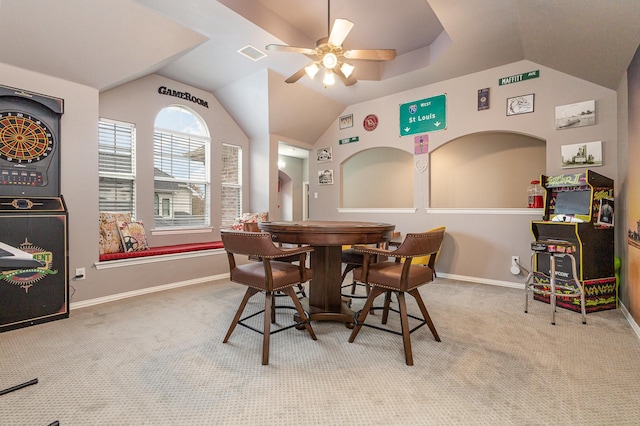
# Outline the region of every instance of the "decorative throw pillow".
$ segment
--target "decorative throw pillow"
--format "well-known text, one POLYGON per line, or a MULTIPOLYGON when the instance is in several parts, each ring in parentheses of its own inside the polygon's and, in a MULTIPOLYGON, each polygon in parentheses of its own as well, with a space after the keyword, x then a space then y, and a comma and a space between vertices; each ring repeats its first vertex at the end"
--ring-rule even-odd
POLYGON ((130 213, 112 212, 100 212, 99 217, 99 254, 117 253, 124 252, 119 231, 117 225, 117 221, 129 222, 131 221, 131 217, 130 213))
POLYGON ((122 242, 124 252, 129 252, 140 251, 149 249, 144 228, 143 223, 139 221, 130 222, 118 221, 117 225, 122 242))

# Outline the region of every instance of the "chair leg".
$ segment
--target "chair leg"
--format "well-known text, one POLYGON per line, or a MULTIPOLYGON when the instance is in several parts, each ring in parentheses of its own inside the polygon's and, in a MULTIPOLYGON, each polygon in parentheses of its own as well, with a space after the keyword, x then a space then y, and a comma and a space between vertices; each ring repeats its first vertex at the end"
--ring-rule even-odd
POLYGON ((351 344, 354 340, 362 327, 362 324, 365 320, 372 306, 375 299, 381 294, 386 291, 380 288, 373 286, 372 290, 371 290, 362 310, 361 309, 360 314, 356 320, 356 323, 348 340, 351 344))
POLYGON ((276 320, 276 309, 275 305, 276 297, 275 298, 272 294, 271 301, 271 315, 270 313, 271 320, 271 324, 275 324, 276 320))
POLYGON ((383 314, 381 323, 383 324, 387 324, 388 316, 390 308, 392 290, 388 290, 385 295, 385 299, 384 303, 383 314))
POLYGON ((240 319, 243 311, 249 299, 259 291, 250 287, 248 287, 246 292, 233 320, 223 341, 225 344, 229 339, 240 319))
POLYGON ((294 291, 291 287, 289 287, 282 291, 289 295, 292 300, 300 318, 304 318, 306 322, 305 322, 304 326, 311 336, 313 340, 317 340, 315 333, 310 324, 302 306, 294 291))
POLYGON ((404 347, 406 362, 406 364, 410 366, 413 365, 412 351, 411 347, 410 334, 405 297, 405 293, 401 291, 397 293, 398 301, 401 323, 401 327, 404 347))
POLYGON ((440 342, 441 341, 439 337, 435 327, 429 315, 426 307, 417 288, 412 290, 408 293, 413 296, 415 299, 427 324, 433 335, 436 341, 440 342))
POLYGON ((272 309, 273 305, 273 292, 267 291, 265 294, 265 308, 264 319, 263 342, 262 365, 268 365, 269 353, 270 333, 270 329, 272 313, 276 310, 272 309))

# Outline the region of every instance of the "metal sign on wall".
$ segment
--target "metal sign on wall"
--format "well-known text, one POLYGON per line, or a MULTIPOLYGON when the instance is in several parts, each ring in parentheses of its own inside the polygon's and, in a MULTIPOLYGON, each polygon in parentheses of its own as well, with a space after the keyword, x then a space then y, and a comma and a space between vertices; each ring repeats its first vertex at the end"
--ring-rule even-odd
POLYGON ((400 105, 400 136, 405 136, 419 133, 423 133, 446 129, 446 94, 440 95, 408 103, 400 105))

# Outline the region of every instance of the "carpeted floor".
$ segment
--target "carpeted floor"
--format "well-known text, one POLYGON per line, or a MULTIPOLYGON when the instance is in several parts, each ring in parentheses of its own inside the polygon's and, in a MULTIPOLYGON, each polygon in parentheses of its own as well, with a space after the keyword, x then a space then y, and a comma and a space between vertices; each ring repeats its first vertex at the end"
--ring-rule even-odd
MULTIPOLYGON (((261 335, 238 326, 227 345, 221 342, 245 288, 222 280, 71 311, 71 318, 0 334, 1 359, 0 390, 36 378, 37 384, 0 396, 0 425, 48 425, 57 420, 62 425, 370 425, 450 425, 640 424, 640 341, 619 310, 587 314, 588 325, 582 325, 579 314, 559 308, 556 326, 550 324, 549 305, 535 301, 525 315, 522 290, 437 279, 421 291, 443 342, 435 342, 426 326, 412 334, 414 367, 405 366, 401 337, 364 327, 353 344, 347 342, 350 332, 342 323, 312 323, 319 340, 313 341, 306 332, 292 329, 271 336, 270 366, 261 366, 261 335)), ((291 310, 278 315, 278 323, 290 322, 291 310)), ((417 312, 417 307, 409 297, 410 310, 417 312)), ((257 310, 261 299, 250 304, 257 310)), ((397 324, 395 314, 389 321, 397 324)))

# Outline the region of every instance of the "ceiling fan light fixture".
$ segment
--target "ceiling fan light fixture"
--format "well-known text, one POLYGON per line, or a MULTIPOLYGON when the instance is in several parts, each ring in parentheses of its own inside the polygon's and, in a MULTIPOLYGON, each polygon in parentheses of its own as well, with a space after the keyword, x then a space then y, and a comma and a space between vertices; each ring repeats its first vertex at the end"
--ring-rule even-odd
POLYGON ((326 54, 325 54, 322 60, 324 67, 328 69, 332 69, 336 66, 338 62, 337 57, 334 53, 330 52, 326 54))
POLYGON ((347 63, 343 63, 340 68, 340 69, 346 78, 349 78, 354 70, 356 68, 355 67, 347 63))
POLYGON ((315 63, 313 63, 305 67, 305 72, 312 80, 319 71, 319 66, 315 63))
POLYGON ((326 69, 324 74, 323 83, 325 86, 329 86, 335 84, 335 77, 333 71, 330 69, 326 69))

